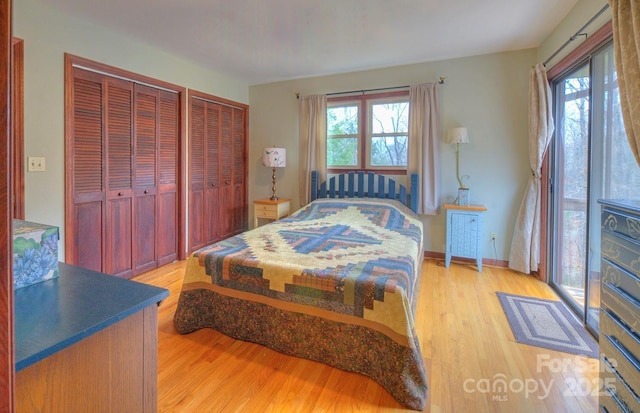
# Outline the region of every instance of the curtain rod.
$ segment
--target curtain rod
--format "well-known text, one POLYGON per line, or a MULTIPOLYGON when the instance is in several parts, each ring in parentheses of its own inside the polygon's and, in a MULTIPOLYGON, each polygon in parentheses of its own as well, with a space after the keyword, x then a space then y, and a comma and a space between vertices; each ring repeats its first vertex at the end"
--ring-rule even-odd
POLYGON ((547 59, 544 61, 543 65, 546 66, 548 62, 549 62, 555 57, 567 46, 579 36, 583 36, 587 37, 588 35, 587 33, 583 33, 583 30, 591 24, 605 12, 609 7, 608 3, 598 12, 584 25, 572 36, 561 46, 547 59))
MULTIPOLYGON (((364 94, 368 92, 383 91, 387 90, 402 89, 409 88, 411 85, 406 85, 404 86, 400 86, 380 88, 357 90, 339 92, 327 93, 326 96, 340 95, 345 94, 350 94, 359 93, 364 94)), ((444 84, 446 77, 440 76, 437 83, 444 84)), ((297 92, 296 94, 296 98, 299 99, 301 93, 297 92)))

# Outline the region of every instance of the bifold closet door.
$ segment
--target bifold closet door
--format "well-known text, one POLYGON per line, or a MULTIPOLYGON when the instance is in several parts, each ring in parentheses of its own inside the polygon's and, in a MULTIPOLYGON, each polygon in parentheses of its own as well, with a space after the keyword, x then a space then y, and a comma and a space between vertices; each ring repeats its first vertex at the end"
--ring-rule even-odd
POLYGON ((67 227, 71 229, 73 242, 68 243, 68 262, 87 268, 127 278, 173 261, 178 257, 179 185, 179 133, 180 111, 179 94, 80 69, 74 68, 72 136, 67 146, 71 175, 67 174, 67 183, 74 197, 67 207, 73 209, 67 215, 67 227))
POLYGON ((178 168, 178 96, 174 93, 141 85, 135 85, 134 182, 133 248, 134 264, 134 274, 138 274, 170 262, 176 259, 178 250, 177 239, 178 206, 177 184, 178 168))
POLYGON ((190 142, 189 234, 189 250, 194 251, 204 246, 236 234, 246 229, 247 200, 246 189, 246 110, 227 104, 190 96, 190 142))
POLYGON ((157 219, 158 228, 156 234, 157 265, 161 266, 174 261, 178 258, 179 246, 178 242, 179 234, 179 169, 180 161, 179 156, 180 116, 180 105, 178 93, 159 90, 159 115, 160 113, 158 144, 158 185, 157 206, 158 210, 157 219))
MULTIPOLYGON (((125 278, 133 277, 133 256, 132 215, 134 203, 134 194, 132 184, 133 148, 132 134, 133 130, 133 83, 122 80, 104 77, 105 92, 104 99, 106 109, 104 118, 105 130, 104 139, 106 175, 106 210, 103 237, 105 241, 105 258, 103 272, 125 278)), ((97 165, 92 167, 97 169, 97 165)))
POLYGON ((147 86, 135 85, 135 121, 134 144, 135 157, 134 180, 134 206, 133 239, 134 273, 138 274, 156 267, 156 233, 157 207, 157 154, 159 111, 159 102, 158 90, 147 86))
POLYGON ((68 242, 66 250, 67 260, 76 265, 97 271, 103 271, 104 244, 103 229, 105 222, 105 197, 103 172, 106 162, 103 147, 103 112, 104 76, 75 68, 73 72, 73 94, 72 98, 73 112, 70 122, 72 133, 67 142, 67 155, 71 165, 67 165, 67 187, 71 189, 71 193, 68 197, 67 204, 67 238, 72 237, 72 242, 68 242))
POLYGON ((204 143, 205 139, 205 118, 206 102, 202 100, 191 98, 189 107, 190 113, 190 118, 189 163, 190 167, 189 176, 189 241, 190 251, 193 251, 206 245, 206 242, 203 215, 205 211, 205 160, 206 156, 204 143))

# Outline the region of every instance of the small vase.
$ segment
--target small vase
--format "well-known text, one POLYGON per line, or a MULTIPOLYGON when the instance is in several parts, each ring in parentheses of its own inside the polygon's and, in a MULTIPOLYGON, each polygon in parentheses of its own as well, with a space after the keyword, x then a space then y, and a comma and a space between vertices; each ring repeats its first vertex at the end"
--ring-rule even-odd
POLYGON ((470 189, 468 188, 459 188, 458 191, 458 200, 457 204, 460 206, 469 206, 470 200, 470 189))

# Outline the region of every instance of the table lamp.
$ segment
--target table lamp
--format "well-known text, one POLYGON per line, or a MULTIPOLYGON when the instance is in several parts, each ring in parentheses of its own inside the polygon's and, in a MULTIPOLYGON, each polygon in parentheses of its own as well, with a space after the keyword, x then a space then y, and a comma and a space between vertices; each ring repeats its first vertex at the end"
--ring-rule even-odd
POLYGON ((263 153, 262 160, 263 166, 272 168, 272 193, 271 200, 277 200, 278 198, 276 195, 276 177, 275 173, 277 168, 286 166, 286 148, 267 147, 269 148, 264 148, 263 153))

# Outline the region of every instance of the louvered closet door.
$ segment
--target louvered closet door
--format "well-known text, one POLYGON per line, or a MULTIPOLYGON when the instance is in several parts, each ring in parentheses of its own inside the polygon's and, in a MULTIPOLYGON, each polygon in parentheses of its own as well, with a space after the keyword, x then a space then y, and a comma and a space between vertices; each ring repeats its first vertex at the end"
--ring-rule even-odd
POLYGON ((190 95, 190 154, 189 227, 190 239, 189 250, 193 251, 206 245, 236 234, 246 229, 247 202, 246 189, 246 111, 226 104, 190 95))
POLYGON ((206 127, 205 131, 206 169, 206 203, 206 234, 207 243, 211 243, 221 239, 224 235, 223 230, 225 217, 221 215, 220 207, 220 203, 224 202, 221 198, 221 168, 225 166, 220 160, 220 117, 221 105, 207 101, 206 106, 206 127))
POLYGON ((172 262, 178 258, 178 248, 179 197, 178 193, 179 159, 179 98, 177 93, 165 91, 159 91, 160 102, 159 145, 158 171, 159 175, 158 187, 157 246, 157 261, 159 266, 172 262))
POLYGON ((132 270, 133 256, 132 222, 133 200, 132 176, 133 154, 132 146, 133 100, 133 86, 131 82, 110 78, 104 78, 105 90, 104 100, 106 109, 105 114, 106 184, 106 218, 104 235, 105 245, 105 261, 103 269, 106 273, 129 279, 133 274, 132 270))
POLYGON ((157 201, 157 161, 159 106, 159 94, 157 89, 135 84, 135 138, 134 142, 135 158, 134 181, 134 221, 133 226, 134 248, 134 273, 136 274, 156 268, 156 239, 157 201))
POLYGON ((189 160, 190 169, 189 178, 189 241, 190 251, 193 251, 206 245, 204 225, 205 199, 204 193, 205 179, 205 118, 206 102, 190 97, 190 118, 189 143, 190 141, 189 160))
POLYGON ((71 187, 71 205, 66 206, 72 210, 67 216, 68 223, 73 241, 67 245, 67 255, 73 263, 82 267, 98 271, 103 271, 103 245, 104 205, 103 176, 104 155, 103 150, 103 80, 102 76, 74 68, 74 81, 72 131, 69 143, 72 161, 70 174, 67 179, 71 187))
POLYGON ((221 178, 220 199, 219 208, 221 216, 225 218, 221 222, 221 232, 223 239, 232 235, 234 231, 233 222, 234 197, 232 181, 233 175, 233 151, 232 128, 232 116, 233 110, 230 106, 222 105, 220 113, 220 159, 219 157, 221 178))
POLYGON ((234 199, 233 211, 232 215, 233 229, 234 232, 240 232, 247 229, 247 222, 246 175, 245 119, 245 114, 244 110, 234 108, 232 113, 233 117, 232 122, 232 129, 233 154, 232 161, 233 175, 232 179, 234 199))
POLYGON ((71 133, 66 137, 67 186, 65 218, 67 262, 87 268, 127 278, 178 259, 179 244, 180 202, 179 191, 181 111, 179 94, 79 68, 73 68, 73 86, 71 90, 71 115, 66 117, 71 133))

